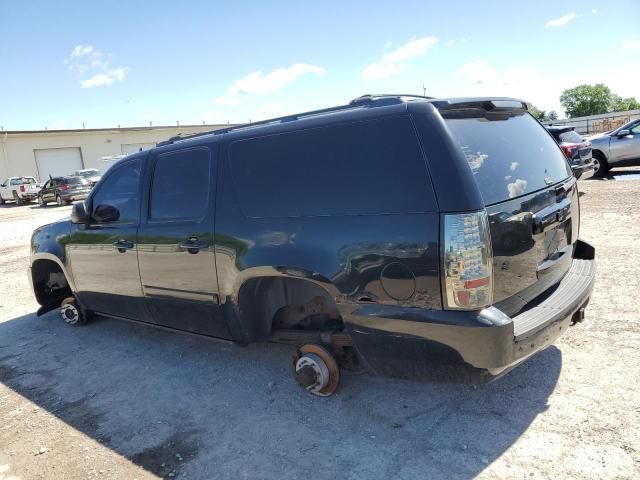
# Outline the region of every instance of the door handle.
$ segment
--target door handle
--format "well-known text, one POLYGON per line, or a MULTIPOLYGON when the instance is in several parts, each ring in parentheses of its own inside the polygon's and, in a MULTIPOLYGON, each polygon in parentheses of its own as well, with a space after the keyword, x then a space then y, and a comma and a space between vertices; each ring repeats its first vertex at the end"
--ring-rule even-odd
POLYGON ((189 237, 188 239, 179 244, 179 248, 186 251, 191 254, 197 254, 200 249, 204 249, 209 247, 209 244, 206 242, 202 242, 196 237, 189 237))
POLYGON ((122 239, 121 239, 114 243, 113 242, 113 246, 121 253, 125 253, 128 249, 132 249, 134 247, 134 243, 133 242, 122 239))

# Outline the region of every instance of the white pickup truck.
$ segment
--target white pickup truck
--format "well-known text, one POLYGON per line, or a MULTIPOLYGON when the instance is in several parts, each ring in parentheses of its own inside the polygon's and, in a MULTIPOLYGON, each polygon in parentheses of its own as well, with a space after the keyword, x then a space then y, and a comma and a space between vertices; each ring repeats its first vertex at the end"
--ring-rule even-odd
POLYGON ((36 199, 43 184, 38 183, 34 177, 29 176, 7 177, 0 185, 0 204, 3 204, 8 201, 14 201, 18 206, 36 199))

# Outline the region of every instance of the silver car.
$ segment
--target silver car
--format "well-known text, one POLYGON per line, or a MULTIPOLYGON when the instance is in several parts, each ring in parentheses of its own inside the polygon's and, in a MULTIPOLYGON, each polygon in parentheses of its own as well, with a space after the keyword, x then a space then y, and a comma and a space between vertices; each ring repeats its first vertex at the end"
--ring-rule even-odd
POLYGON ((636 119, 612 131, 596 135, 588 138, 592 145, 592 154, 594 161, 594 176, 601 177, 605 175, 609 168, 634 165, 640 165, 640 119, 636 119))

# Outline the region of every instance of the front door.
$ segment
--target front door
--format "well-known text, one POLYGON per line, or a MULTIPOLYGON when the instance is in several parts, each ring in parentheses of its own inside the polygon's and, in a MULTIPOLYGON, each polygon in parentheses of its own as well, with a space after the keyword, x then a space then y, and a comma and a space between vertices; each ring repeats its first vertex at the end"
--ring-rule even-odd
POLYGON ((610 143, 611 157, 617 159, 616 163, 622 163, 640 159, 640 121, 635 124, 630 126, 628 135, 620 136, 613 136, 610 143))
POLYGON ((211 148, 205 146, 199 147, 183 148, 152 156, 146 183, 149 187, 144 196, 147 201, 138 234, 138 254, 143 291, 154 323, 183 330, 224 338, 231 338, 220 307, 213 241, 217 149, 216 145, 211 148))
POLYGON ((77 290, 77 294, 83 304, 90 310, 109 315, 113 315, 143 321, 148 320, 146 306, 142 293, 138 264, 136 239, 140 213, 142 159, 138 157, 120 162, 110 170, 97 188, 86 201, 90 214, 89 225, 74 225, 69 243, 66 247, 77 290))
POLYGON ((55 194, 53 193, 55 189, 54 182, 57 182, 57 179, 49 179, 44 185, 40 194, 44 202, 51 202, 55 201, 55 194))

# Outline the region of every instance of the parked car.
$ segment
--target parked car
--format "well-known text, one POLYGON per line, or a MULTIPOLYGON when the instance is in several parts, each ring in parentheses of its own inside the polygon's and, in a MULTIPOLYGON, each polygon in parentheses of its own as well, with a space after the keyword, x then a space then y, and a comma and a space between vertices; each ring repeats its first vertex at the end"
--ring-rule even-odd
POLYGON ((18 206, 29 202, 36 198, 41 187, 34 177, 29 176, 7 177, 0 185, 0 204, 3 204, 8 201, 14 201, 18 206))
POLYGON ((568 160, 577 179, 587 179, 593 176, 594 172, 594 161, 592 157, 592 150, 591 143, 580 136, 575 130, 575 126, 565 125, 560 126, 550 126, 546 127, 560 147, 568 160))
POLYGON ((78 170, 73 174, 76 176, 82 177, 89 181, 91 186, 95 186, 99 181, 101 177, 99 169, 81 169, 83 170, 78 170))
POLYGON ((588 138, 592 145, 594 162, 595 162, 595 176, 600 177, 604 176, 610 168, 626 166, 640 165, 640 119, 636 119, 612 131, 589 137, 588 138))
POLYGON ((48 203, 55 202, 59 206, 63 206, 73 201, 86 199, 91 189, 91 183, 86 179, 79 176, 66 176, 64 177, 53 177, 45 183, 38 195, 38 202, 41 207, 46 207, 48 203))
POLYGON ((35 229, 31 242, 31 279, 40 314, 58 308, 66 324, 81 325, 95 312, 233 341, 242 345, 262 341, 283 342, 297 347, 292 369, 296 382, 315 395, 329 395, 337 389, 340 365, 354 365, 379 375, 477 381, 496 379, 554 341, 569 325, 582 320, 595 280, 595 249, 578 237, 580 214, 577 183, 560 148, 520 101, 507 99, 432 99, 403 96, 363 96, 343 106, 169 140, 152 149, 129 156, 111 167, 85 201, 74 204, 70 219, 35 229), (493 247, 494 230, 501 243, 493 247), (506 241, 509 230, 518 238, 506 241))

